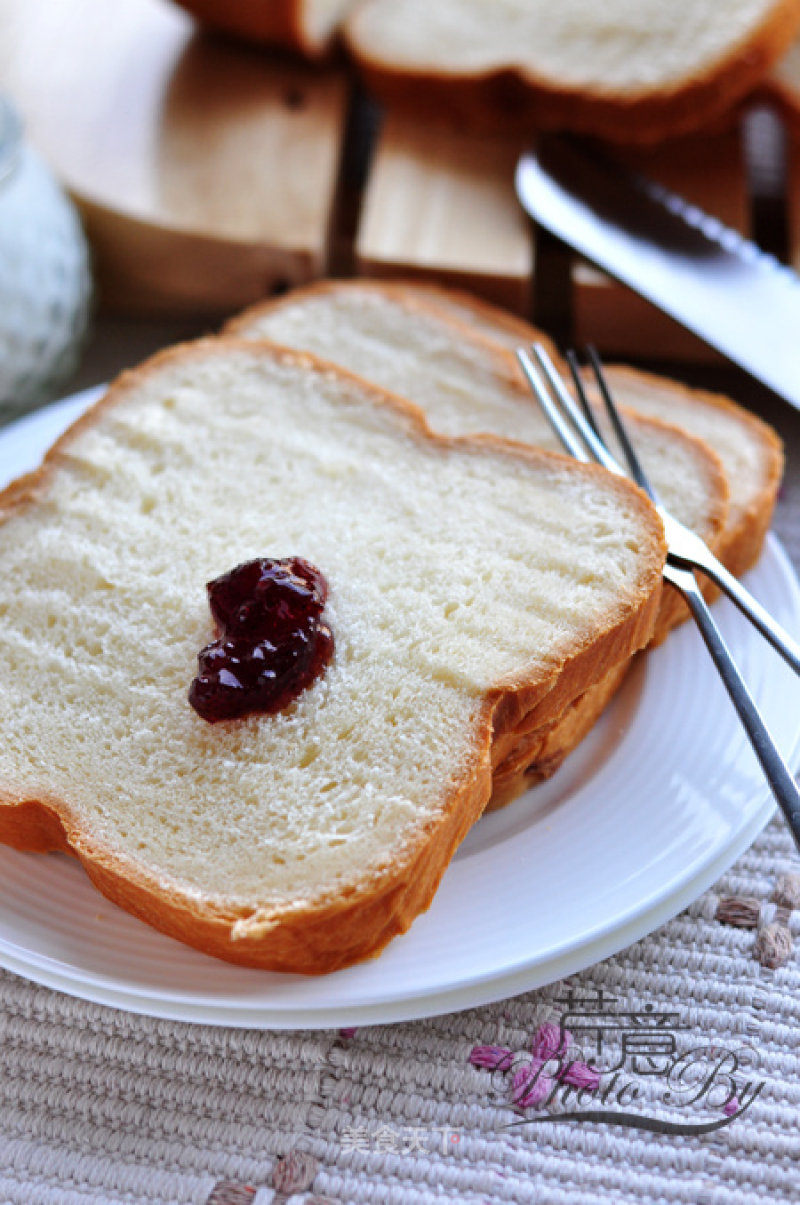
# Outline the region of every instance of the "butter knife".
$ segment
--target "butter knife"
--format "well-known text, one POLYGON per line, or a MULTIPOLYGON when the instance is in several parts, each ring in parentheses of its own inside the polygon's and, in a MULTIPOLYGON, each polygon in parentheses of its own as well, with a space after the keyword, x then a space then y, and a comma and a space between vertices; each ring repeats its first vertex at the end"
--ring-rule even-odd
POLYGON ((547 138, 536 151, 523 154, 517 165, 515 184, 522 207, 536 221, 590 261, 643 296, 800 410, 800 277, 716 219, 651 180, 620 165, 592 145, 565 138, 547 138))

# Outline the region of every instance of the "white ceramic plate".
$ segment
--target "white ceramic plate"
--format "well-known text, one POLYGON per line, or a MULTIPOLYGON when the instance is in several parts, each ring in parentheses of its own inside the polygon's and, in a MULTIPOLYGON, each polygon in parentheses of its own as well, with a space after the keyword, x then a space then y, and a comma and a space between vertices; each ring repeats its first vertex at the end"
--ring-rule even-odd
MULTIPOLYGON (((210 1023, 270 1028, 332 1027, 402 1020, 479 1005, 553 981, 612 954, 663 923, 706 889, 752 841, 773 812, 772 799, 695 628, 687 624, 642 660, 598 726, 552 780, 477 823, 448 870, 430 910, 373 962, 317 979, 249 971, 208 958, 162 936, 110 904, 91 887, 79 866, 65 855, 24 855, 0 846, 0 964, 31 979, 76 996, 151 1015, 210 1023)), ((724 633, 784 753, 794 766, 800 750, 800 682, 727 603, 714 607, 724 633)), ((0 434, 0 482, 36 464, 44 448, 92 397, 86 393, 40 412, 0 434)), ((793 634, 800 634, 800 588, 779 544, 772 539, 747 584, 793 634)))

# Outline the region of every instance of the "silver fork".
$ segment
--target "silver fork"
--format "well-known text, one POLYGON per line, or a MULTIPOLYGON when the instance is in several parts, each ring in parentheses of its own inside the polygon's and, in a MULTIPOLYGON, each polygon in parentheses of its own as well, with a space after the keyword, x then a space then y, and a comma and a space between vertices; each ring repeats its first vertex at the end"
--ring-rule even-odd
MULTIPOLYGON (((713 579, 793 668, 800 674, 800 647, 717 560, 702 540, 663 508, 644 472, 608 388, 597 353, 590 349, 589 355, 600 392, 632 477, 653 501, 663 521, 669 551, 662 576, 683 595, 754 749, 772 791, 785 816, 797 846, 800 850, 800 792, 788 767, 777 748, 704 600, 693 571, 696 567, 713 579)), ((566 450, 579 461, 596 461, 617 475, 626 475, 604 442, 591 411, 574 353, 567 356, 581 406, 576 404, 543 346, 535 343, 533 351, 537 364, 523 348, 517 352, 520 365, 540 404, 566 450)))

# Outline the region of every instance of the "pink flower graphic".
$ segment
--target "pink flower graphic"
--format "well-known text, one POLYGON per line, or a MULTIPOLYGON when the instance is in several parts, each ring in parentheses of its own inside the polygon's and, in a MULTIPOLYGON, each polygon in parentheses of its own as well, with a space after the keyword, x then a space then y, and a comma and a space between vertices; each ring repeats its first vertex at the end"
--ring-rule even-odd
POLYGON ((468 1061, 473 1065, 493 1070, 507 1070, 512 1067, 513 1055, 510 1049, 492 1045, 479 1045, 472 1048, 468 1061))

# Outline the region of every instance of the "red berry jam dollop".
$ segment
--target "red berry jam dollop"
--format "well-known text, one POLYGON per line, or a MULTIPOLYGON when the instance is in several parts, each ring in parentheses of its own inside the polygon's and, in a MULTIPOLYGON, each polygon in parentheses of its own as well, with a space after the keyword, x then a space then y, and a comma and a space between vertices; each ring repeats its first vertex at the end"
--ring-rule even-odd
POLYGON ((202 718, 212 723, 256 712, 276 713, 287 705, 318 677, 333 655, 333 638, 329 627, 320 619, 329 589, 323 575, 307 561, 296 557, 279 560, 262 558, 244 563, 206 585, 210 607, 218 637, 198 654, 199 673, 190 686, 189 702, 202 718))

